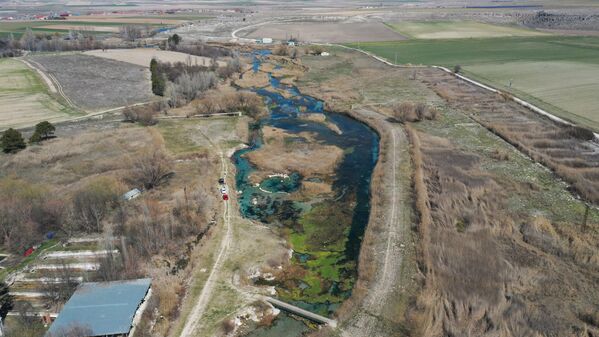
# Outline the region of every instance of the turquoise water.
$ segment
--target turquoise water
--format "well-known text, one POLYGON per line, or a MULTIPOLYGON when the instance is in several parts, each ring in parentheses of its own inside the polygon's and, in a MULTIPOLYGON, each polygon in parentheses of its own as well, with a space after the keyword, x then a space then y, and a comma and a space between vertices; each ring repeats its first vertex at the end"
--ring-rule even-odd
MULTIPOLYGON (((292 174, 287 177, 271 177, 261 182, 258 186, 252 185, 248 177, 255 169, 243 155, 262 147, 261 128, 267 125, 282 129, 291 134, 309 132, 315 135, 315 141, 329 145, 334 145, 344 150, 345 155, 339 164, 332 182, 334 194, 330 201, 337 207, 352 208, 351 223, 345 223, 347 239, 345 245, 342 264, 352 267, 343 268, 340 276, 344 279, 355 277, 360 246, 370 212, 370 185, 372 173, 378 157, 379 142, 378 135, 366 125, 345 115, 325 111, 323 102, 314 98, 303 94, 295 87, 281 84, 279 79, 270 76, 270 87, 253 90, 262 97, 269 108, 269 115, 250 127, 252 134, 250 143, 248 148, 238 151, 232 156, 237 169, 236 188, 240 192, 238 200, 241 214, 245 217, 265 223, 272 226, 291 227, 297 222, 299 216, 311 206, 287 199, 288 195, 299 188, 304 178, 297 173, 292 174), (323 113, 329 122, 334 124, 341 130, 341 134, 332 130, 322 123, 308 121, 298 118, 299 112, 306 113, 323 113), (285 96, 280 91, 286 91, 285 96)), ((251 336, 256 337, 274 336, 280 327, 289 325, 295 327, 280 336, 299 336, 307 329, 297 329, 297 324, 287 321, 291 318, 283 313, 272 328, 256 330, 251 336)), ((307 309, 329 315, 338 307, 339 303, 320 302, 307 300, 293 303, 307 309)), ((345 298, 350 295, 350 291, 340 292, 338 283, 333 282, 328 289, 328 293, 345 298)), ((304 264, 311 258, 309 254, 295 254, 296 263, 304 264)), ((255 55, 253 65, 254 71, 260 71, 261 55, 255 55)), ((302 289, 310 286, 304 283, 299 284, 302 289)))

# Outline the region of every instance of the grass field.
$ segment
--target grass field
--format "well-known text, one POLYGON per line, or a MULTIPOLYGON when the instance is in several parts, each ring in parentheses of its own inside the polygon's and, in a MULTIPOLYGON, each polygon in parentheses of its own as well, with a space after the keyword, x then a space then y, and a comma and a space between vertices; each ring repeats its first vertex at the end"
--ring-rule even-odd
POLYGON ((595 110, 599 103, 597 79, 599 74, 599 37, 589 37, 542 36, 544 37, 511 37, 475 39, 415 40, 377 43, 372 42, 348 45, 363 49, 393 61, 397 58, 397 63, 408 64, 440 65, 450 67, 460 64, 467 75, 522 97, 562 117, 590 127, 599 131, 599 115, 595 110), (511 79, 512 87, 508 87, 511 79))
MULTIPOLYGON (((118 31, 119 27, 130 24, 140 24, 142 23, 128 22, 116 22, 103 20, 91 21, 66 20, 46 21, 38 20, 40 21, 4 21, 0 22, 0 37, 7 36, 12 33, 15 38, 19 37, 25 32, 27 28, 31 28, 34 33, 47 33, 51 34, 56 32, 61 33, 67 32, 70 30, 80 30, 98 34, 105 34, 108 32, 113 32, 118 31)), ((147 23, 143 23, 151 26, 160 27, 168 26, 174 24, 147 23)), ((142 21, 142 19, 136 19, 142 21)))
POLYGON ((70 109, 56 100, 49 94, 45 85, 35 72, 19 61, 12 59, 4 59, 0 61, 0 93, 0 130, 10 127, 21 127, 31 125, 43 120, 55 121, 67 117, 69 113, 75 113, 70 109))
POLYGON ((437 21, 433 22, 417 21, 407 21, 398 23, 387 23, 387 25, 401 34, 410 38, 417 39, 445 39, 468 38, 485 38, 515 36, 537 36, 546 35, 548 34, 528 29, 512 26, 507 26, 495 25, 471 21, 437 21))

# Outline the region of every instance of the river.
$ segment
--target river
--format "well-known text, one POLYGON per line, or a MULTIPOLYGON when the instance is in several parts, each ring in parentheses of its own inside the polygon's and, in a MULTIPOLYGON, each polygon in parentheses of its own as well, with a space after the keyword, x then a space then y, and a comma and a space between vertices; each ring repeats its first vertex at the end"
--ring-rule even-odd
MULTIPOLYGON (((288 236, 294 249, 291 264, 303 271, 297 276, 283 282, 273 281, 279 297, 283 300, 329 317, 350 294, 357 275, 357 262, 363 235, 369 219, 371 194, 370 187, 372 173, 378 157, 379 139, 375 131, 361 122, 342 114, 325 111, 323 102, 303 94, 294 86, 281 84, 280 80, 269 74, 271 86, 253 90, 263 98, 269 109, 268 116, 251 126, 251 140, 248 148, 238 151, 232 156, 237 169, 236 188, 240 192, 238 200, 242 216, 275 227, 288 236), (343 150, 344 155, 335 170, 335 174, 331 182, 333 193, 331 197, 308 202, 293 200, 289 196, 299 189, 305 178, 296 172, 282 177, 276 176, 265 179, 257 186, 249 181, 250 174, 257 170, 243 155, 260 148, 263 144, 261 130, 265 125, 285 130, 287 134, 312 133, 314 142, 336 146, 343 150), (299 118, 299 114, 324 114, 328 123, 335 124, 336 129, 319 122, 299 118)), ((300 336, 311 328, 301 322, 293 319, 285 314, 281 314, 272 327, 257 329, 249 335, 253 337, 282 336, 300 336)), ((253 72, 259 72, 265 53, 256 53, 254 57, 253 72)))

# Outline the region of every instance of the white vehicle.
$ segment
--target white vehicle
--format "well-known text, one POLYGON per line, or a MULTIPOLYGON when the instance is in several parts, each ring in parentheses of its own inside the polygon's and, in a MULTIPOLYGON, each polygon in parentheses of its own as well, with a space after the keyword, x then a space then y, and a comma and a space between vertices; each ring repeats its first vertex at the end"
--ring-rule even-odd
POLYGON ((227 187, 225 186, 221 186, 220 190, 222 194, 227 194, 228 190, 227 192, 227 187))

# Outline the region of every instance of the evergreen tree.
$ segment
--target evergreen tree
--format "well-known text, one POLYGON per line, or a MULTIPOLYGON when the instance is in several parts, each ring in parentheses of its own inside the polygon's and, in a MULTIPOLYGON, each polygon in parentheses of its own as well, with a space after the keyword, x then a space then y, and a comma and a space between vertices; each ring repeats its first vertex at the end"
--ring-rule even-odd
POLYGON ((2 148, 5 153, 14 153, 26 148, 26 144, 20 132, 12 128, 7 129, 0 138, 0 141, 2 148))
POLYGON ((164 75, 159 71, 158 66, 158 61, 154 57, 151 61, 150 66, 151 75, 152 91, 155 95, 164 96, 164 92, 166 87, 166 81, 164 75))
MULTIPOLYGON (((168 38, 168 42, 169 46, 171 46, 175 47, 178 46, 182 39, 181 38, 178 34, 174 34, 168 38)), ((172 48, 174 49, 176 48, 172 48)))

